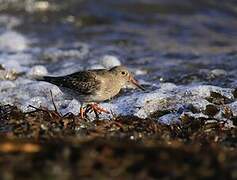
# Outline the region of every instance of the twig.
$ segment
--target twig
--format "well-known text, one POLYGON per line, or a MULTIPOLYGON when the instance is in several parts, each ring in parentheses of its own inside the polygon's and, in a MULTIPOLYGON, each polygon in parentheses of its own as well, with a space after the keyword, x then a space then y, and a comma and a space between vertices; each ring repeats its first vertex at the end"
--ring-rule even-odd
POLYGON ((63 117, 63 116, 57 108, 57 107, 54 101, 53 96, 52 90, 50 90, 51 99, 54 107, 55 112, 60 116, 58 117, 63 117))
POLYGON ((50 90, 51 99, 55 110, 57 112, 60 114, 58 110, 54 101, 53 96, 52 90, 50 90))
POLYGON ((35 109, 35 111, 32 111, 25 114, 30 114, 35 112, 40 111, 47 113, 48 113, 48 115, 52 118, 53 118, 52 115, 54 115, 60 118, 62 117, 61 114, 60 114, 56 111, 51 111, 47 109, 39 108, 35 107, 31 105, 28 106, 35 109))
POLYGON ((34 108, 36 110, 29 112, 25 113, 28 114, 38 111, 40 111, 47 112, 48 114, 48 110, 42 108, 38 108, 32 105, 28 105, 28 107, 34 108))

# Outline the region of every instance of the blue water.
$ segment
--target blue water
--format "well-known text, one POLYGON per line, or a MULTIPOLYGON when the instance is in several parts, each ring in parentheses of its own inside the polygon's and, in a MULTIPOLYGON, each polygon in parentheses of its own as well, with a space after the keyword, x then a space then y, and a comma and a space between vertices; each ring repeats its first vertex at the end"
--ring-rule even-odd
POLYGON ((29 37, 38 39, 32 46, 47 48, 51 47, 72 48, 72 43, 83 42, 90 46, 90 52, 88 56, 80 60, 80 62, 87 61, 104 54, 108 54, 115 55, 121 58, 123 63, 129 66, 138 67, 150 71, 148 75, 143 77, 144 79, 155 82, 159 80, 183 84, 195 83, 204 84, 212 84, 227 87, 231 87, 236 86, 237 44, 237 20, 236 1, 222 1, 224 2, 210 0, 202 1, 175 0, 163 1, 150 0, 148 1, 114 1, 104 0, 98 1, 94 0, 86 1, 80 1, 73 0, 60 2, 54 1, 50 1, 49 7, 44 11, 36 10, 32 12, 27 12, 24 8, 24 3, 18 8, 23 10, 18 11, 16 2, 14 8, 5 9, 3 12, 20 18, 23 22, 14 29, 25 34, 29 37), (211 70, 220 69, 227 71, 226 76, 211 76, 211 70))

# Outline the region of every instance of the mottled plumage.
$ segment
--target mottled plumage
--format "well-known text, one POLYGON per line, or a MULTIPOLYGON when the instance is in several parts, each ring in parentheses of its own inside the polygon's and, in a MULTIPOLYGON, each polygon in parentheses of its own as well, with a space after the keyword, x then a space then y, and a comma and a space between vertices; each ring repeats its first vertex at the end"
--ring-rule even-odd
POLYGON ((57 85, 65 94, 73 96, 81 102, 98 102, 103 101, 109 99, 118 94, 121 89, 125 86, 130 84, 134 84, 140 88, 141 88, 131 74, 125 67, 121 66, 117 66, 109 70, 104 69, 83 71, 77 72, 69 75, 57 77, 46 76, 41 78, 41 80, 57 85))
POLYGON ((89 71, 86 71, 82 72, 77 72, 70 75, 68 75, 60 77, 54 77, 46 76, 41 80, 49 82, 56 85, 60 88, 62 87, 71 89, 75 91, 79 94, 83 94, 87 95, 95 93, 93 92, 97 90, 98 90, 100 86, 100 81, 96 79, 96 77, 95 73, 89 71))
POLYGON ((74 98, 78 100, 82 103, 87 102, 87 103, 92 102, 99 102, 107 100, 117 95, 122 88, 128 85, 134 85, 140 89, 144 90, 133 77, 133 75, 129 72, 127 68, 122 66, 117 66, 109 70, 104 69, 83 71, 77 72, 69 75, 58 77, 53 77, 47 76, 40 78, 40 80, 49 82, 58 86, 63 92, 65 94, 74 98))

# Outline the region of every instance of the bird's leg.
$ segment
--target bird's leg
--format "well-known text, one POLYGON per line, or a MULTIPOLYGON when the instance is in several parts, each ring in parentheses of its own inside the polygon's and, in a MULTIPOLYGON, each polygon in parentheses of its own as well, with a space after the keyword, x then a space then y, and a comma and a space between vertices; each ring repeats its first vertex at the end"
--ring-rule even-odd
POLYGON ((83 103, 81 103, 80 111, 80 115, 81 119, 84 119, 85 115, 84 117, 85 113, 85 112, 83 108, 83 103))
POLYGON ((90 110, 91 108, 95 113, 97 116, 99 112, 100 115, 101 113, 105 113, 109 114, 110 112, 105 109, 101 107, 96 103, 91 103, 93 104, 88 104, 88 107, 86 107, 90 110))
POLYGON ((97 104, 96 103, 92 105, 95 106, 91 108, 95 108, 93 109, 100 113, 105 113, 109 114, 111 113, 107 110, 101 107, 97 104))

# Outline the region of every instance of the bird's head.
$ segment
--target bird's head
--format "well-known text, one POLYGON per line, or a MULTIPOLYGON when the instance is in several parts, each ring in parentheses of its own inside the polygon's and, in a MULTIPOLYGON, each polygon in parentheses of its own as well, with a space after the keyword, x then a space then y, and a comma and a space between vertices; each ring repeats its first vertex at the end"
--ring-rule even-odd
POLYGON ((111 69, 110 68, 110 72, 114 74, 115 75, 117 79, 116 80, 120 83, 122 87, 127 86, 133 85, 133 86, 137 87, 142 90, 144 91, 145 89, 140 85, 139 84, 137 80, 133 77, 133 75, 126 67, 122 66, 116 66, 111 69))

